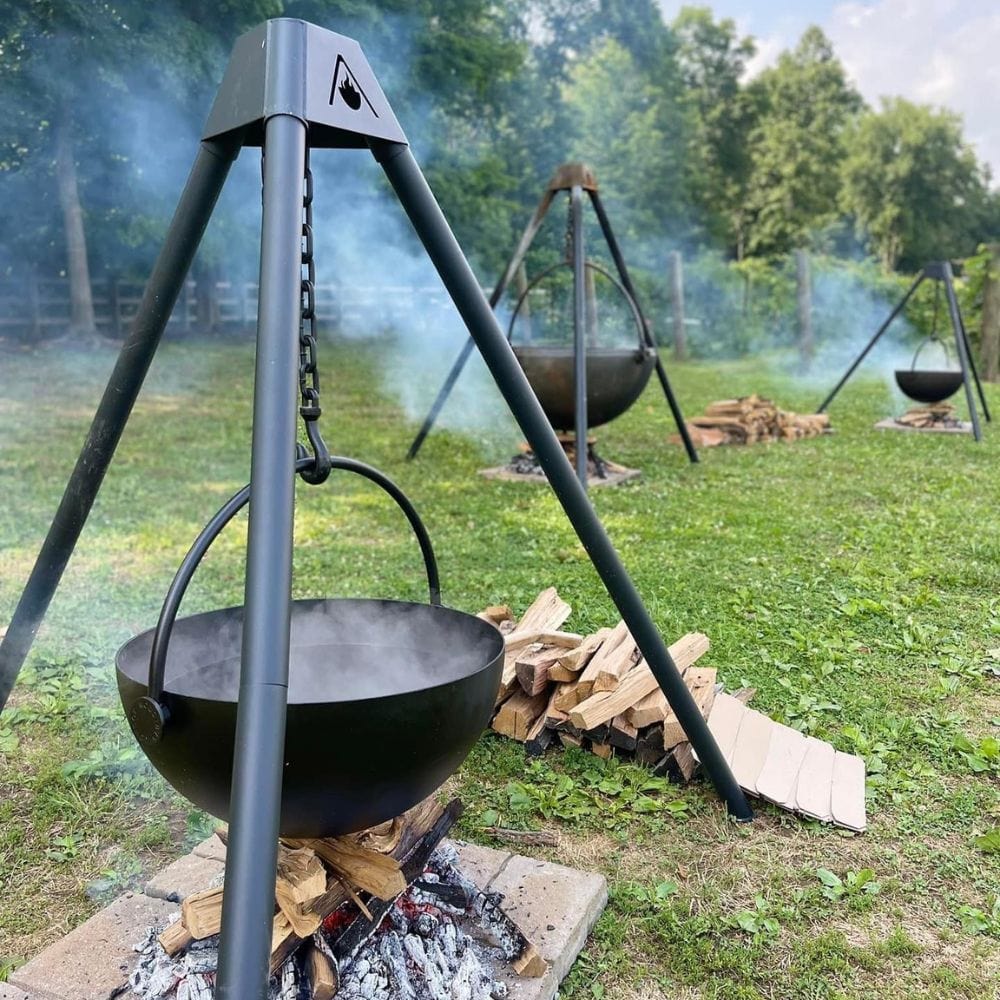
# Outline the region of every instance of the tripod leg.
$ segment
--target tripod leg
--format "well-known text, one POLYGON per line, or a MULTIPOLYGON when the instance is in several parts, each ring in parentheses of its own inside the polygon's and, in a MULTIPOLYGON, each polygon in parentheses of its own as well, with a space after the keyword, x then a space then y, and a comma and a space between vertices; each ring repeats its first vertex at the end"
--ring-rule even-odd
POLYGON ((575 184, 571 190, 571 208, 573 251, 573 296, 575 427, 576 468, 578 478, 583 488, 587 489, 587 372, 586 368, 587 356, 585 310, 585 249, 583 241, 582 214, 582 188, 575 184))
MULTIPOLYGON (((491 308, 495 307, 502 297, 539 230, 554 197, 553 192, 548 191, 543 197, 524 232, 504 272, 488 300, 491 308)), ((414 459, 439 416, 473 350, 474 343, 470 338, 461 350, 419 431, 411 444, 407 454, 407 459, 414 459)))
POLYGON ((236 741, 230 807, 230 828, 216 995, 221 1000, 264 1000, 267 996, 283 766, 288 676, 299 322, 301 311, 301 253, 303 181, 307 126, 291 115, 274 115, 266 121, 260 279, 245 600, 236 741))
POLYGON ((946 264, 943 281, 960 364, 962 369, 964 390, 973 430, 974 439, 979 443, 982 439, 982 433, 972 388, 970 373, 971 358, 968 352, 958 304, 954 289, 950 264, 946 264))
POLYGON ((962 338, 965 346, 966 354, 982 408, 984 417, 987 422, 991 422, 991 416, 981 383, 971 346, 960 307, 959 308, 959 322, 962 338))
POLYGON ((60 503, 0 647, 0 712, 3 708, 82 531, 139 392, 216 201, 241 144, 239 137, 202 143, 149 280, 131 330, 124 343, 60 503))
POLYGON ((603 234, 611 252, 623 286, 635 303, 642 319, 643 338, 647 347, 653 350, 656 356, 656 373, 690 462, 697 463, 699 458, 679 405, 671 386, 654 339, 648 325, 645 313, 641 308, 623 256, 598 192, 591 191, 590 196, 603 234))
POLYGON ((901 301, 897 305, 889 316, 882 324, 833 389, 819 406, 817 413, 823 413, 828 407, 844 385, 891 324, 902 311, 916 290, 925 278, 923 271, 912 284, 901 301))
POLYGON ((717 789, 733 816, 748 821, 753 815, 745 797, 681 677, 661 637, 593 509, 479 287, 468 264, 407 145, 372 141, 371 146, 466 324, 583 545, 717 789))

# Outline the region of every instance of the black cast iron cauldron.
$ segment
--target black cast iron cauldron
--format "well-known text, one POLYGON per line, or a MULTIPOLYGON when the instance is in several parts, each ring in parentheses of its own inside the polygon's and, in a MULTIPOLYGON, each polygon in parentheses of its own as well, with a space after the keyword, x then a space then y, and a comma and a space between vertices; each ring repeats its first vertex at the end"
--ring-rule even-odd
POLYGON ((941 343, 944 348, 944 342, 933 336, 920 344, 915 353, 909 370, 895 370, 895 376, 898 387, 905 395, 914 401, 929 404, 941 402, 953 395, 963 384, 963 374, 961 370, 945 369, 941 370, 925 369, 918 369, 916 365, 919 354, 927 344, 934 340, 941 343))
MULTIPOLYGON (((656 362, 656 353, 645 345, 641 315, 632 297, 608 271, 593 262, 587 262, 586 268, 603 275, 615 286, 628 305, 638 336, 636 347, 586 347, 587 427, 593 428, 609 422, 625 412, 643 392, 656 362)), ((551 424, 558 430, 572 430, 575 426, 575 349, 573 344, 555 346, 512 343, 512 349, 551 424)), ((521 293, 510 320, 507 334, 510 341, 518 315, 532 289, 555 270, 570 265, 560 262, 541 272, 521 293)))
MULTIPOLYGON (((440 606, 436 564, 424 527, 402 492, 378 471, 348 459, 333 458, 333 467, 362 474, 387 490, 406 512, 423 551, 431 594, 431 604, 365 599, 297 600, 292 602, 288 703, 280 829, 282 836, 323 837, 359 830, 397 816, 436 790, 461 764, 489 721, 499 685, 505 642, 490 622, 440 606)), ((184 560, 167 595, 157 628, 128 641, 116 656, 119 693, 133 733, 157 770, 186 798, 220 819, 228 816, 238 697, 243 610, 240 606, 175 620, 180 601, 194 570, 220 530, 249 499, 249 487, 234 496, 208 524, 184 560)))
MULTIPOLYGON (((589 429, 610 422, 628 409, 643 392, 656 361, 655 352, 645 348, 586 348, 587 424, 589 429)), ((556 430, 572 430, 575 424, 575 353, 573 347, 551 347, 516 344, 512 348, 548 419, 556 430)))

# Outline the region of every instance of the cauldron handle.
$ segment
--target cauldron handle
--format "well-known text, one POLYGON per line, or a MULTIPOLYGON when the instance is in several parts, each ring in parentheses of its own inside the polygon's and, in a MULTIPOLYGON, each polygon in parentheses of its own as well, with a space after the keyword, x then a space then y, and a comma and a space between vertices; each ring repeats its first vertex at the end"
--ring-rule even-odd
POLYGON ((926 346, 933 342, 937 342, 941 345, 947 361, 951 363, 952 359, 949 350, 947 342, 938 336, 934 335, 924 339, 918 345, 911 362, 911 371, 915 371, 917 360, 920 354, 926 346))
MULTIPOLYGON (((151 737, 158 740, 168 715, 162 700, 166 658, 170 636, 183 596, 198 565, 220 532, 249 500, 250 486, 245 486, 228 500, 204 527, 184 558, 166 594, 154 634, 151 651, 147 695, 136 703, 135 710, 148 717, 143 720, 151 737)), ((439 576, 435 557, 428 533, 415 509, 400 488, 380 471, 362 462, 334 455, 331 459, 331 468, 354 473, 374 482, 394 500, 406 516, 417 538, 424 561, 429 590, 429 603, 436 606, 441 604, 439 576)), ((295 469, 298 474, 309 468, 314 460, 311 456, 297 459, 295 469)))

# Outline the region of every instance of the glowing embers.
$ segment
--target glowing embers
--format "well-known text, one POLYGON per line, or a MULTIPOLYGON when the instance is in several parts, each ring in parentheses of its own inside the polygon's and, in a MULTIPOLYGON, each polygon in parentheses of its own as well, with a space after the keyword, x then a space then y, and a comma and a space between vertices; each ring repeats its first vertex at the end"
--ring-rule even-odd
MULTIPOLYGON (((474 1000, 499 1000, 507 995, 506 973, 538 979, 549 967, 502 908, 503 895, 479 888, 461 869, 458 850, 442 838, 462 810, 457 800, 444 808, 430 801, 380 827, 349 838, 282 843, 276 892, 278 903, 272 934, 270 997, 280 1000, 347 998, 386 1000, 393 996, 437 1000, 461 996, 474 1000), (314 884, 317 871, 321 874, 325 890, 314 884), (394 871, 399 885, 384 875, 394 871), (376 869, 386 870, 373 881, 376 869)), ((189 1000, 213 996, 218 958, 218 930, 223 890, 221 886, 186 897, 179 918, 160 930, 151 927, 137 948, 140 957, 129 982, 133 995, 149 1000, 189 1000)))

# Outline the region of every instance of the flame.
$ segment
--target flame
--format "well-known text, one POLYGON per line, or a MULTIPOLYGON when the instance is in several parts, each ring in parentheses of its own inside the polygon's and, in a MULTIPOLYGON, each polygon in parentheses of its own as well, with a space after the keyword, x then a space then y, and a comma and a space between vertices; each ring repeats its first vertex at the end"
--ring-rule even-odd
POLYGON ((361 105, 361 95, 357 89, 353 86, 349 78, 345 76, 338 88, 341 95, 345 103, 353 110, 358 110, 361 105))

